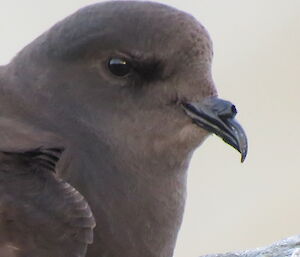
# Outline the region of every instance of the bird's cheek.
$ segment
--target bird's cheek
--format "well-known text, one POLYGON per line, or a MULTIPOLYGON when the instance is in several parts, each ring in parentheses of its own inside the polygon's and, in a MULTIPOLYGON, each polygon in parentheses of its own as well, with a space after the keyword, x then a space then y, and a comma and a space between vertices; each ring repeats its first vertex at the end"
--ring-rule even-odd
POLYGON ((182 128, 179 132, 177 138, 177 140, 181 143, 190 145, 194 147, 196 147, 200 144, 207 138, 209 134, 206 130, 202 129, 200 129, 196 126, 193 124, 188 124, 182 128))

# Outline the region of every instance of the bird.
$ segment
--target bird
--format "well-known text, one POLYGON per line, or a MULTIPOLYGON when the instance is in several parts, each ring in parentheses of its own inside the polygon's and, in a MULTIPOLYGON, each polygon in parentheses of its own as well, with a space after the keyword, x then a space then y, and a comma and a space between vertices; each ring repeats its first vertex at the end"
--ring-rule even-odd
POLYGON ((247 154, 247 139, 245 131, 235 118, 237 110, 234 104, 219 97, 211 73, 211 64, 213 56, 212 40, 203 25, 190 14, 161 3, 145 1, 124 1, 116 0, 90 5, 79 10, 56 24, 21 50, 9 64, 0 67, 0 153, 0 191, 0 225, 1 245, 10 249, 12 256, 49 257, 58 256, 75 257, 117 257, 121 256, 140 257, 172 257, 177 236, 182 221, 186 195, 186 182, 188 165, 195 149, 200 146, 209 135, 214 134, 240 152, 242 162, 247 154), (77 211, 79 205, 85 208, 81 213, 85 221, 73 219, 71 213, 77 211), (80 201, 72 206, 63 200, 67 193, 63 190, 72 190, 70 201, 80 201), (71 235, 67 238, 60 240, 58 233, 71 235), (76 236, 71 232, 77 225, 76 236))

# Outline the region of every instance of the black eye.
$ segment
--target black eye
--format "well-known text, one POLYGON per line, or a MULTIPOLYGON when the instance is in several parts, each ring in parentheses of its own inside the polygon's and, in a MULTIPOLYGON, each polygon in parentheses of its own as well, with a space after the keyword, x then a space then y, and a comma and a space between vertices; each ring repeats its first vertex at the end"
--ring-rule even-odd
POLYGON ((123 77, 130 73, 132 68, 131 64, 126 59, 118 58, 111 58, 108 62, 108 67, 111 72, 112 73, 117 76, 123 77))

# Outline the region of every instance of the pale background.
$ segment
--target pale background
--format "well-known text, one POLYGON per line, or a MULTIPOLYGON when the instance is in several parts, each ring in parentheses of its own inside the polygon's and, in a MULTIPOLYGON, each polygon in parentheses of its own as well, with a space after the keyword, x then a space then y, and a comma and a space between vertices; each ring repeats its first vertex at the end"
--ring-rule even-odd
MULTIPOLYGON (((169 1, 161 1, 192 13, 208 28, 214 42, 215 56, 213 68, 214 77, 221 96, 234 102, 240 111, 238 118, 248 133, 250 147, 248 157, 244 164, 240 164, 238 154, 216 137, 210 137, 195 154, 189 172, 189 193, 184 222, 177 245, 176 257, 195 257, 201 254, 257 247, 300 232, 300 174, 299 170, 300 118, 299 112, 300 74, 300 0, 219 0, 169 1)), ((5 64, 24 46, 56 22, 84 5, 100 1, 66 0, 51 0, 46 1, 32 0, 0 0, 0 64, 5 64)))

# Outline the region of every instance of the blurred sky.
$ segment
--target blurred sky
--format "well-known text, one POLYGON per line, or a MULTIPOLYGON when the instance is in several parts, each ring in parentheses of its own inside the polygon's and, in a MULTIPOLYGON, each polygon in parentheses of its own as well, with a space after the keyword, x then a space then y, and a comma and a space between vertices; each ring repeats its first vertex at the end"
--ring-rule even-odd
MULTIPOLYGON (((215 56, 213 66, 213 72, 220 96, 235 103, 239 111, 238 119, 243 125, 249 136, 249 155, 244 164, 239 164, 239 155, 215 136, 211 136, 195 153, 189 171, 188 198, 184 221, 177 244, 176 257, 195 257, 201 254, 258 247, 300 232, 300 173, 299 169, 300 121, 299 109, 300 77, 300 0, 227 0, 169 1, 160 1, 190 12, 203 23, 209 31, 214 42, 215 56)), ((82 6, 100 1, 66 0, 43 0, 11 1, 0 0, 0 64, 5 64, 23 47, 55 23, 82 6)))

